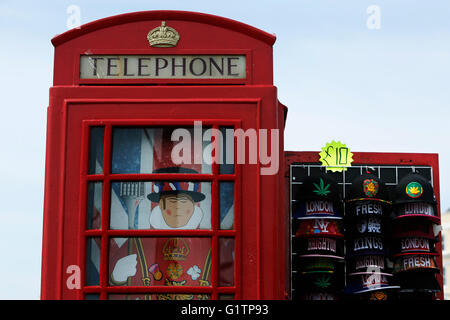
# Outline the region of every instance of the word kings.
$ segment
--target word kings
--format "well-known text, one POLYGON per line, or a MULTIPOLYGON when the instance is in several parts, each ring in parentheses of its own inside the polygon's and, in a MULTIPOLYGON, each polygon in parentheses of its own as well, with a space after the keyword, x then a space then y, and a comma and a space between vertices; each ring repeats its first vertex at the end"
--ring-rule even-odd
POLYGON ((354 240, 354 251, 364 250, 369 249, 383 250, 383 242, 381 238, 375 237, 365 237, 361 238, 358 238, 354 240))

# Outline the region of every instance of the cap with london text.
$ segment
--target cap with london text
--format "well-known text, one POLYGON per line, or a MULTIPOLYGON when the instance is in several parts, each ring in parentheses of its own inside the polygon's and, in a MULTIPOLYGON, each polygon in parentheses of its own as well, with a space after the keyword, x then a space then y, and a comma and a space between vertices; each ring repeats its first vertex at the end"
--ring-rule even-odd
POLYGON ((421 217, 436 223, 439 223, 440 221, 435 204, 424 202, 407 202, 405 203, 401 203, 394 206, 394 210, 392 211, 392 215, 393 219, 406 218, 416 218, 421 217))
POLYGON ((326 200, 306 200, 301 202, 296 203, 295 208, 293 208, 293 218, 301 220, 304 219, 322 218, 333 219, 343 219, 343 212, 342 208, 340 204, 332 201, 326 200))

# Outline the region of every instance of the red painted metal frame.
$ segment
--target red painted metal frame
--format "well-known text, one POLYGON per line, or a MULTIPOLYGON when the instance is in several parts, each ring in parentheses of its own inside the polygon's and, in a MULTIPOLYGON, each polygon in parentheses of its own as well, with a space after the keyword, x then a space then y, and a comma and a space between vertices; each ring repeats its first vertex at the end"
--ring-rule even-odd
MULTIPOLYGON (((49 144, 50 149, 47 164, 53 167, 46 172, 46 192, 53 188, 53 194, 46 196, 46 204, 43 263, 42 299, 61 299, 75 296, 64 287, 67 276, 64 271, 68 264, 81 264, 81 253, 77 248, 76 255, 70 258, 73 248, 78 246, 73 230, 63 221, 73 215, 71 207, 75 204, 79 213, 80 196, 73 200, 74 194, 79 194, 81 186, 76 193, 67 193, 67 183, 72 183, 77 175, 80 180, 80 173, 72 157, 80 152, 75 149, 76 141, 81 141, 82 129, 76 129, 77 121, 98 119, 98 124, 119 120, 134 115, 130 120, 136 125, 148 124, 148 115, 152 114, 154 121, 167 124, 171 121, 180 125, 186 124, 183 114, 177 114, 178 119, 161 118, 168 107, 161 108, 157 106, 188 106, 194 103, 201 113, 197 113, 199 120, 227 124, 229 120, 219 117, 219 113, 211 105, 222 106, 230 117, 236 116, 246 119, 244 128, 267 128, 283 126, 284 118, 284 109, 279 104, 276 116, 266 117, 261 116, 263 109, 266 114, 272 112, 276 101, 273 87, 246 88, 208 87, 204 88, 184 87, 168 88, 162 87, 152 89, 153 99, 144 99, 148 89, 139 87, 94 87, 72 88, 52 88, 49 128, 54 134, 49 144), (176 98, 185 92, 189 92, 195 96, 195 91, 204 98, 188 99, 176 98), (147 110, 145 115, 131 109, 126 105, 133 105, 140 110, 147 110), (173 99, 161 99, 167 92, 171 92, 173 99), (206 113, 217 118, 205 118, 206 113), (94 96, 110 98, 90 98, 94 96), (211 98, 219 96, 229 98, 211 98)), ((236 281, 242 282, 241 293, 235 296, 244 299, 284 299, 284 261, 274 264, 273 261, 283 260, 285 244, 280 238, 282 234, 276 230, 285 225, 284 211, 278 207, 282 205, 283 193, 272 192, 279 189, 281 175, 259 177, 260 164, 255 165, 245 165, 241 172, 246 179, 244 185, 236 184, 236 191, 246 201, 236 205, 242 208, 241 220, 245 223, 240 226, 241 231, 236 237, 236 253, 242 257, 240 266, 236 263, 236 281)), ((115 178, 138 179, 154 179, 149 175, 119 175, 115 178)), ((283 152, 281 143, 280 148, 280 172, 283 172, 283 152)), ((94 181, 99 179, 100 175, 93 175, 86 179, 94 181)), ((77 214, 76 224, 86 222, 77 214)), ((105 196, 105 211, 109 199, 105 196)), ((192 121, 193 108, 190 112, 191 118, 187 121, 192 121)), ((105 192, 110 186, 103 185, 105 192)), ((198 180, 206 177, 199 174, 198 180)), ((106 160, 104 166, 111 166, 106 160)), ((88 138, 83 134, 83 141, 88 138)), ((106 130, 105 135, 111 134, 106 130)))
MULTIPOLYGON (((369 152, 353 152, 353 165, 364 165, 368 164, 375 165, 395 165, 399 166, 403 165, 408 166, 428 166, 432 167, 433 178, 433 186, 437 202, 437 211, 439 219, 440 217, 440 194, 439 171, 439 159, 438 154, 430 153, 391 153, 369 152)), ((292 163, 315 163, 320 164, 319 158, 319 151, 315 152, 301 152, 285 151, 285 158, 286 164, 285 171, 285 186, 289 186, 289 168, 292 163)), ((436 261, 441 271, 440 275, 437 275, 437 279, 442 289, 436 296, 438 299, 443 300, 443 277, 442 272, 443 268, 442 259, 442 254, 441 235, 439 232, 439 240, 435 245, 435 249, 438 254, 436 257, 436 261)), ((289 199, 286 200, 285 207, 289 211, 289 199)))
MULTIPOLYGON (((143 126, 160 127, 177 125, 184 126, 193 126, 195 119, 147 121, 138 120, 83 120, 83 145, 81 158, 80 209, 80 241, 79 260, 82 266, 86 266, 86 238, 91 237, 101 237, 100 286, 82 286, 82 290, 78 292, 78 299, 83 299, 85 293, 99 293, 101 299, 108 299, 108 293, 122 293, 126 294, 147 293, 204 293, 211 294, 211 299, 218 299, 219 294, 233 294, 236 299, 240 299, 240 273, 235 271, 240 270, 241 263, 240 244, 240 192, 240 166, 235 164, 235 174, 219 174, 219 164, 215 162, 212 166, 212 174, 111 174, 111 139, 112 127, 128 126, 139 127, 143 126), (212 244, 212 262, 211 266, 212 274, 212 282, 210 287, 196 287, 188 286, 178 287, 156 286, 127 286, 121 287, 109 285, 109 240, 113 237, 143 237, 146 236, 158 237, 163 236, 171 236, 183 237, 190 236, 211 238, 212 244), (210 230, 109 230, 111 181, 154 181, 156 180, 174 180, 207 181, 212 182, 212 206, 211 210, 212 224, 210 230), (234 286, 228 287, 218 287, 219 264, 218 243, 219 237, 235 238, 235 263, 234 286), (218 190, 220 181, 233 181, 235 185, 235 197, 234 230, 219 230, 219 197, 218 190), (85 230, 86 223, 87 183, 92 181, 103 183, 103 188, 101 226, 101 230, 85 230), (103 174, 88 175, 87 171, 89 143, 89 129, 94 126, 104 126, 105 132, 103 158, 103 174)), ((202 125, 217 129, 221 126, 233 127, 236 129, 241 127, 241 121, 237 120, 220 121, 214 120, 202 120, 202 125)), ((213 140, 213 149, 218 145, 213 140)), ((85 283, 84 272, 81 284, 85 283)))

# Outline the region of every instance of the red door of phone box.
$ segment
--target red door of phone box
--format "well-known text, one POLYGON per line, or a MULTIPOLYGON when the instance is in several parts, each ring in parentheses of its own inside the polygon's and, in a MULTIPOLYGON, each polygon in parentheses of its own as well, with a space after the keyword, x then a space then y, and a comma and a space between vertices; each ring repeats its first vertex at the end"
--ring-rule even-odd
POLYGON ((283 133, 286 108, 278 102, 273 80, 272 49, 275 37, 245 24, 207 14, 173 11, 148 11, 120 15, 92 22, 52 38, 55 49, 54 79, 48 111, 41 297, 50 299, 285 299, 285 253, 288 248, 283 231, 288 212, 284 212, 283 174, 284 170, 283 133), (269 144, 268 154, 261 153, 265 146, 262 142, 269 144), (270 149, 272 139, 276 148, 270 149))

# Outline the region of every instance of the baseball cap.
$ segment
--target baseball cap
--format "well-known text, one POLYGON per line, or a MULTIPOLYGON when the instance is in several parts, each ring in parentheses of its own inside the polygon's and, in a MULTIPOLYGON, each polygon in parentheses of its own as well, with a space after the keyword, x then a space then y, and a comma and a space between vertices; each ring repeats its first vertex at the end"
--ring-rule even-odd
POLYGON ((326 257, 338 259, 344 259, 344 238, 326 237, 319 236, 317 237, 300 237, 295 239, 295 248, 299 255, 299 257, 311 257, 315 258, 320 257, 326 257))
POLYGON ((394 264, 393 273, 396 274, 404 272, 409 272, 415 270, 431 270, 437 272, 441 271, 440 270, 437 265, 434 256, 436 255, 433 253, 423 253, 419 254, 404 254, 396 256, 394 260, 394 264))
POLYGON ((363 235, 365 236, 360 236, 349 239, 346 241, 347 247, 347 254, 350 258, 358 256, 367 255, 386 255, 386 247, 384 241, 384 237, 380 236, 370 235, 363 235))
POLYGON ((439 223, 440 219, 437 214, 436 206, 434 204, 427 202, 405 202, 407 203, 402 203, 394 206, 394 209, 392 213, 394 219, 403 218, 411 218, 422 217, 426 219, 430 220, 436 223, 439 223))
POLYGON ((423 294, 430 293, 435 293, 441 291, 441 288, 436 278, 437 271, 431 269, 422 269, 418 270, 415 270, 404 272, 399 273, 394 276, 396 281, 401 288, 400 292, 402 296, 410 294, 408 297, 411 299, 421 299, 426 298, 430 299, 433 297, 428 295, 428 296, 423 294))
POLYGON ((417 217, 414 219, 406 219, 394 220, 392 226, 392 236, 395 240, 396 238, 415 237, 419 237, 429 239, 435 239, 436 235, 433 229, 433 224, 428 223, 428 220, 422 217, 417 217))
POLYGON ((396 256, 414 253, 435 253, 434 248, 435 241, 432 240, 432 239, 420 237, 406 237, 397 239, 393 242, 393 246, 394 256, 396 256))
POLYGON ((298 227, 296 231, 296 237, 315 236, 322 236, 343 237, 342 229, 342 224, 340 220, 333 219, 317 218, 312 219, 306 219, 300 220, 298 227))
POLYGON ((347 275, 347 286, 345 292, 351 294, 355 294, 368 292, 381 289, 385 290, 390 289, 397 289, 400 287, 395 285, 391 285, 392 280, 392 274, 387 273, 375 272, 359 272, 357 273, 352 273, 347 275))
POLYGON ((378 216, 365 216, 349 220, 347 220, 346 227, 346 234, 351 237, 366 236, 373 235, 377 235, 382 236, 385 232, 385 225, 382 217, 378 216))
POLYGON ((342 199, 340 189, 337 182, 333 178, 326 174, 322 172, 314 172, 309 176, 304 179, 303 183, 296 194, 294 198, 298 200, 325 200, 335 202, 340 202, 342 199))
POLYGON ((348 195, 345 200, 349 202, 364 200, 378 201, 383 203, 390 204, 391 203, 388 198, 388 193, 385 184, 378 177, 371 173, 363 173, 363 174, 355 178, 352 182, 348 195))
POLYGON ((300 219, 322 218, 335 219, 343 219, 343 211, 340 205, 335 202, 327 200, 306 200, 296 204, 294 211, 293 218, 300 219))
POLYGON ((386 260, 385 256, 381 255, 360 255, 347 260, 347 273, 374 272, 385 272, 387 268, 386 260))
POLYGON ((396 187, 395 186, 394 192, 393 203, 397 205, 407 203, 420 202, 432 204, 436 204, 437 202, 433 190, 431 183, 421 175, 417 173, 410 173, 401 179, 396 187))

